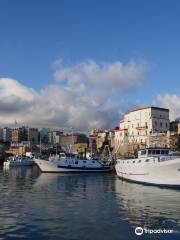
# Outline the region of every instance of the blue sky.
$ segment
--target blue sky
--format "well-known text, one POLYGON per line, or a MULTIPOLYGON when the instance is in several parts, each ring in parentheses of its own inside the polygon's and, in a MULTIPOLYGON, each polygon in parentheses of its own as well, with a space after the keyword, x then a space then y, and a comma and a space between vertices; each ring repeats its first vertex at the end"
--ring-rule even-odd
POLYGON ((0 0, 0 7, 1 11, 0 18, 0 76, 15 79, 22 84, 38 91, 46 86, 55 82, 53 63, 56 59, 63 59, 63 63, 67 66, 71 65, 91 59, 97 62, 104 62, 109 63, 120 61, 126 65, 132 59, 137 62, 145 62, 148 66, 148 70, 144 75, 144 84, 139 87, 129 92, 126 96, 132 101, 143 104, 151 104, 159 94, 180 94, 179 90, 180 84, 179 78, 180 74, 180 69, 179 65, 180 61, 180 1, 176 0, 170 1, 157 0, 147 1, 143 0, 91 1, 38 0, 25 1, 21 0, 0 0))

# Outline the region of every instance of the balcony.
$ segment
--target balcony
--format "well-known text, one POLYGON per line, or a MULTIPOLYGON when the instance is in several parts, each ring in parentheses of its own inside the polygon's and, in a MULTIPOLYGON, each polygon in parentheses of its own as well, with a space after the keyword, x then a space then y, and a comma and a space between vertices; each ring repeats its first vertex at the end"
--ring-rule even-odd
POLYGON ((144 130, 148 129, 148 126, 146 125, 142 126, 139 126, 135 128, 138 130, 144 130))

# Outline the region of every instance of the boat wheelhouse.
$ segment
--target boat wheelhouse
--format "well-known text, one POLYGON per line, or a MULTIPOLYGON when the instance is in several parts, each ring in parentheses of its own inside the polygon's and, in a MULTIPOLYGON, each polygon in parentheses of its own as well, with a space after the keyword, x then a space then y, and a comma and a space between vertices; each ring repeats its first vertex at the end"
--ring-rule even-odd
POLYGON ((167 148, 145 148, 138 151, 138 158, 143 157, 141 158, 146 157, 157 156, 164 155, 168 155, 170 153, 171 149, 167 148))

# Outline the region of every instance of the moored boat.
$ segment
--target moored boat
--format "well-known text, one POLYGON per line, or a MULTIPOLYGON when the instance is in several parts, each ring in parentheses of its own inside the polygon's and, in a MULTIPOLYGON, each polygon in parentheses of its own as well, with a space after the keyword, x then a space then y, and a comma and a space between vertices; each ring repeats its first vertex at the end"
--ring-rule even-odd
POLYGON ((180 156, 178 152, 173 152, 167 148, 146 148, 138 151, 138 158, 126 159, 117 159, 115 167, 117 175, 121 178, 132 181, 136 182, 141 183, 156 185, 172 187, 180 187, 180 156))
POLYGON ((68 157, 64 154, 65 155, 60 154, 59 156, 57 155, 54 157, 52 157, 48 160, 46 160, 35 158, 34 161, 38 166, 42 172, 53 172, 55 173, 60 172, 65 173, 72 172, 77 173, 75 172, 81 173, 86 172, 84 173, 91 172, 111 172, 112 170, 112 165, 110 164, 106 165, 102 163, 101 162, 100 160, 96 159, 84 159, 80 158, 77 156, 72 157, 68 157))
POLYGON ((27 157, 23 156, 16 156, 14 157, 9 157, 3 164, 4 167, 8 167, 23 166, 32 166, 33 162, 33 160, 27 157))

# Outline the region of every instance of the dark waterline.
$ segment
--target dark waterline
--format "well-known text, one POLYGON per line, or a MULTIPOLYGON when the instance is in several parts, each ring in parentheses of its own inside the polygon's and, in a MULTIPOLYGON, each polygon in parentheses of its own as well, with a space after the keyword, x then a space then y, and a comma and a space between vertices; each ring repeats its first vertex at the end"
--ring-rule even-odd
POLYGON ((176 239, 180 239, 180 191, 136 184, 122 181, 112 174, 61 175, 57 174, 41 174, 36 166, 32 168, 15 168, 8 171, 0 170, 0 239, 60 239, 65 240, 73 239, 94 240, 98 239, 109 240, 150 239, 165 239, 169 240, 176 239), (174 234, 144 234, 141 236, 136 236, 134 230, 137 226, 152 229, 165 228, 174 230, 174 234))

